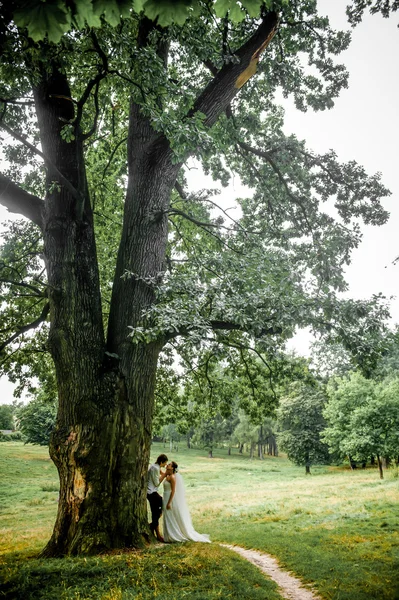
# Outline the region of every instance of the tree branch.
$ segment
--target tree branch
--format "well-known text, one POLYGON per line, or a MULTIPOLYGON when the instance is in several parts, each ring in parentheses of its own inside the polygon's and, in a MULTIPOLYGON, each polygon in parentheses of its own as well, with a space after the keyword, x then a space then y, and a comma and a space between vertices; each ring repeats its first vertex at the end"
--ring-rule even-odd
POLYGON ((11 98, 6 98, 0 97, 0 102, 6 104, 11 103, 9 104, 23 105, 27 105, 31 106, 34 105, 34 101, 23 101, 11 98))
POLYGON ((106 172, 111 164, 115 154, 119 148, 123 143, 127 142, 128 137, 124 137, 123 139, 118 142, 112 151, 109 157, 107 164, 104 169, 102 175, 102 181, 104 180, 106 172))
POLYGON ((66 177, 61 173, 57 167, 44 153, 39 150, 28 141, 24 136, 10 128, 4 123, 0 121, 0 127, 31 150, 42 158, 47 166, 51 168, 54 172, 54 173, 58 178, 60 183, 70 192, 71 196, 77 200, 80 203, 82 199, 79 193, 66 177))
MULTIPOLYGON (((200 198, 200 201, 208 202, 209 203, 219 210, 230 220, 236 225, 236 228, 241 230, 245 234, 249 233, 240 223, 228 214, 226 210, 221 207, 220 205, 206 197, 204 198, 200 198)), ((177 180, 175 183, 175 189, 179 195, 183 200, 188 200, 189 196, 184 190, 181 184, 177 180)), ((232 228, 225 228, 230 230, 232 228)))
POLYGON ((191 116, 198 111, 206 115, 205 125, 211 127, 216 121, 221 113, 223 113, 232 100, 237 94, 239 90, 251 76, 255 74, 260 55, 272 40, 278 28, 278 15, 274 12, 268 12, 255 33, 249 39, 249 40, 234 53, 237 58, 237 62, 231 62, 225 65, 203 91, 197 99, 193 107, 187 116, 191 116))
POLYGON ((7 208, 10 212, 20 214, 24 216, 39 226, 42 231, 43 228, 43 218, 44 202, 38 197, 25 191, 7 177, 0 173, 0 203, 7 208))
POLYGON ((99 105, 98 97, 100 81, 99 80, 96 82, 94 96, 95 113, 92 127, 89 131, 81 136, 83 141, 87 140, 90 137, 96 132, 97 128, 99 113, 100 112, 99 105))
POLYGON ((199 221, 194 217, 178 209, 172 208, 169 209, 168 214, 175 214, 181 216, 186 219, 190 221, 200 227, 204 227, 221 228, 225 229, 229 231, 234 231, 234 229, 225 226, 220 224, 208 222, 199 221))
POLYGON ((257 149, 244 142, 237 140, 235 143, 247 152, 264 159, 271 166, 273 170, 276 174, 280 182, 284 187, 288 196, 296 205, 300 207, 302 213, 307 226, 310 233, 312 232, 312 228, 308 220, 305 208, 299 198, 294 195, 280 169, 269 152, 257 149))
MULTIPOLYGON (((221 237, 206 227, 210 225, 207 223, 203 224, 188 217, 185 213, 181 213, 181 215, 189 220, 193 221, 197 226, 202 228, 205 232, 214 237, 218 240, 221 244, 237 254, 241 255, 242 251, 238 250, 229 244, 221 237)), ((173 224, 176 228, 176 225, 172 218, 168 217, 173 224)))
POLYGON ((11 280, 0 278, 0 283, 5 283, 19 287, 23 287, 31 290, 35 292, 35 295, 40 297, 44 297, 44 295, 43 291, 38 288, 37 287, 22 281, 19 282, 11 280))
MULTIPOLYGON (((218 320, 210 320, 209 323, 211 329, 215 331, 246 331, 246 328, 241 326, 238 324, 233 322, 218 320)), ((171 332, 165 336, 165 340, 168 341, 176 337, 181 336, 186 336, 196 327, 183 327, 177 331, 171 332)), ((264 328, 260 333, 260 335, 274 335, 282 333, 282 327, 270 327, 268 328, 264 328)), ((222 340, 221 343, 225 343, 222 340)))
POLYGON ((29 324, 21 327, 15 333, 2 343, 0 345, 0 353, 8 345, 14 341, 18 337, 24 333, 28 331, 37 327, 41 323, 45 321, 49 313, 50 307, 49 303, 46 303, 43 307, 42 311, 39 317, 35 320, 29 324))

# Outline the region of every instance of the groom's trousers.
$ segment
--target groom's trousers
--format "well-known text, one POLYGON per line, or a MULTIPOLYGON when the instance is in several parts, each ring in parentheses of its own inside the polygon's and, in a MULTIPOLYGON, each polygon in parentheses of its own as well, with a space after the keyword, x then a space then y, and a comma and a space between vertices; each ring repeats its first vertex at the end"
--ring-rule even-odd
POLYGON ((157 493, 159 492, 155 492, 146 495, 150 505, 152 518, 151 527, 154 528, 158 527, 160 517, 162 513, 162 496, 157 493))

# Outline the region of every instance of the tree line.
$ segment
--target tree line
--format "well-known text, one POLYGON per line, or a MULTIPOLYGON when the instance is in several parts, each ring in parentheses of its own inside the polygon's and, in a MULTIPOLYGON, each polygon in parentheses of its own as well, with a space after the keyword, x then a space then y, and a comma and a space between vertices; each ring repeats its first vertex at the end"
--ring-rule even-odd
MULTIPOLYGON (((258 373, 257 382, 249 380, 246 373, 236 373, 234 377, 218 363, 200 377, 198 370, 195 378, 179 386, 179 377, 172 367, 160 374, 157 384, 158 403, 155 418, 153 439, 169 445, 170 451, 178 451, 180 446, 205 448, 212 459, 214 449, 223 447, 229 455, 233 446, 240 454, 246 453, 252 458, 263 458, 265 454, 277 456, 280 450, 287 453, 288 458, 297 465, 305 467, 307 474, 314 464, 349 464, 352 469, 359 465, 376 464, 382 479, 384 468, 392 464, 399 464, 399 359, 398 332, 390 335, 390 344, 378 363, 372 377, 367 378, 358 370, 353 370, 350 355, 340 348, 315 347, 313 364, 294 356, 283 356, 276 362, 285 364, 285 369, 280 369, 280 379, 273 372, 276 398, 275 404, 264 403, 264 397, 270 392, 271 382, 258 361, 248 359, 247 367, 258 373), (320 358, 324 359, 330 349, 330 374, 320 374, 320 358), (338 361, 335 365, 331 355, 331 349, 338 361)), ((16 437, 35 444, 48 445, 56 420, 57 404, 55 395, 49 397, 43 389, 36 389, 28 406, 16 403, 0 406, 0 422, 7 428, 17 429, 20 435, 16 437)), ((2 436, 3 441, 10 438, 2 436)))

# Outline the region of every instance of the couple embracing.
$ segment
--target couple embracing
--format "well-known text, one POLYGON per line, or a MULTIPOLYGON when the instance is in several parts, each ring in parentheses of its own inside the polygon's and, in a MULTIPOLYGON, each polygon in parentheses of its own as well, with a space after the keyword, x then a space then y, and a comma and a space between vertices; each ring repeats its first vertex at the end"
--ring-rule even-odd
POLYGON ((150 504, 152 519, 150 528, 159 541, 164 542, 183 542, 187 541, 204 542, 210 542, 209 536, 205 534, 200 534, 196 532, 192 524, 188 507, 186 502, 184 484, 182 476, 178 472, 178 465, 173 461, 167 463, 168 459, 165 454, 161 454, 154 464, 150 465, 148 472, 148 477, 147 498, 150 504), (163 511, 163 538, 160 532, 159 525, 159 520, 163 511), (163 483, 164 492, 162 497, 158 492, 158 486, 163 483), (165 467, 165 471, 160 470, 165 467))

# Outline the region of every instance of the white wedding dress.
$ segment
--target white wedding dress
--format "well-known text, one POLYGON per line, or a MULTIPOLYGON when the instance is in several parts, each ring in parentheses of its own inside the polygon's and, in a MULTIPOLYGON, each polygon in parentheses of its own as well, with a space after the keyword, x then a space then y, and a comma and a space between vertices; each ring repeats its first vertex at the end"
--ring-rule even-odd
POLYGON ((185 492, 183 479, 179 473, 175 473, 176 483, 175 493, 169 511, 166 507, 171 493, 171 484, 165 479, 163 482, 164 489, 163 498, 163 535, 166 542, 183 542, 187 541, 202 542, 210 542, 209 536, 205 534, 200 534, 194 530, 185 497, 185 492))

